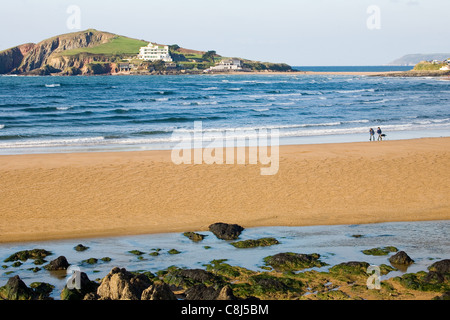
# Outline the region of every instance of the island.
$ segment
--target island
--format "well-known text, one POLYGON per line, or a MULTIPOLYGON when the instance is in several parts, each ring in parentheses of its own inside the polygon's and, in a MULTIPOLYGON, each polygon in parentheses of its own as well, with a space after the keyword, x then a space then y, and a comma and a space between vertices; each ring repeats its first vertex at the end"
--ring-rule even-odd
POLYGON ((224 57, 218 54, 214 50, 202 51, 183 48, 176 44, 170 45, 159 44, 92 29, 60 35, 44 40, 36 44, 32 43, 23 44, 0 52, 0 74, 21 75, 117 75, 164 74, 193 74, 235 72, 293 72, 292 67, 284 63, 277 63, 263 62, 234 57, 224 57))

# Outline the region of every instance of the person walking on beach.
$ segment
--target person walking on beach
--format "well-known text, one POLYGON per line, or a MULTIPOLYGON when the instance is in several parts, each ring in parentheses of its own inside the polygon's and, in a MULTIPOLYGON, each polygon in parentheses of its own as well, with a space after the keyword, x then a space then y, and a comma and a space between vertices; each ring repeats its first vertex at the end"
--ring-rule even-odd
POLYGON ((374 142, 375 141, 375 137, 374 136, 375 132, 374 132, 373 128, 369 128, 371 129, 369 130, 370 136, 369 141, 372 141, 372 138, 374 142))
POLYGON ((379 126, 377 130, 378 137, 378 141, 382 141, 382 131, 379 126))

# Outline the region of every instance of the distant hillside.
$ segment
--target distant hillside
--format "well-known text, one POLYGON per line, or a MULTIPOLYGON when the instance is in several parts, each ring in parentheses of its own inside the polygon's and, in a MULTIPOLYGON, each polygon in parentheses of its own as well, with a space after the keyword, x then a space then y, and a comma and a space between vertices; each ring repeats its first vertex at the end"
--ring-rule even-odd
POLYGON ((436 53, 432 54, 409 54, 404 56, 389 63, 388 65, 395 66, 414 66, 420 62, 422 61, 437 60, 442 61, 447 59, 450 58, 450 53, 436 53))
MULTIPOLYGON (((31 43, 17 46, 0 52, 0 74, 10 74, 45 75, 56 74, 60 75, 99 74, 111 74, 122 72, 121 66, 124 62, 132 65, 135 73, 143 74, 153 72, 166 73, 170 67, 170 72, 180 72, 195 73, 212 66, 223 57, 213 51, 208 52, 188 49, 175 45, 170 45, 170 51, 176 66, 167 67, 164 63, 144 61, 136 59, 140 47, 145 46, 150 42, 92 29, 60 35, 44 40, 36 44, 31 43), (205 55, 212 52, 215 54, 205 55)), ((285 64, 278 64, 264 63, 242 59, 251 70, 284 71, 292 71, 291 67, 285 64)))

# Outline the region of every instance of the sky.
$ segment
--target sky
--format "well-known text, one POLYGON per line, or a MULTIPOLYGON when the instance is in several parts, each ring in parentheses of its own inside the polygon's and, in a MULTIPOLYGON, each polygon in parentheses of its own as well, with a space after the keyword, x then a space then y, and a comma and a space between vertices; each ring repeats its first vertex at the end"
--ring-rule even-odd
POLYGON ((425 53, 450 53, 450 0, 229 0, 225 1, 207 0, 120 0, 15 0, 0 2, 0 51, 24 43, 37 42, 56 35, 93 28, 143 40, 166 44, 176 44, 185 48, 200 50, 213 50, 222 55, 272 62, 284 62, 294 66, 384 65, 406 54, 425 53))

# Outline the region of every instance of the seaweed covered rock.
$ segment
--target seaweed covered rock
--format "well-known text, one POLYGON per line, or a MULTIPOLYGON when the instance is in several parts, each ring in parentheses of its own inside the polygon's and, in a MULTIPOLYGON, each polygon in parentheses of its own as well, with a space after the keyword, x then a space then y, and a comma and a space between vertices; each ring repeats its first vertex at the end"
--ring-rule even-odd
POLYGON ((69 264, 67 260, 64 256, 59 256, 59 257, 51 261, 50 262, 50 263, 44 266, 44 268, 50 271, 61 270, 66 270, 69 266, 69 264))
POLYGON ((404 274, 399 277, 395 277, 394 280, 397 281, 405 287, 409 289, 421 291, 425 291, 444 292, 450 291, 450 274, 443 274, 433 271, 428 272, 420 271, 416 273, 412 273, 404 274))
POLYGON ((210 272, 200 269, 181 269, 174 267, 170 267, 164 277, 164 282, 179 287, 187 288, 200 284, 212 285, 217 284, 222 284, 222 279, 210 272))
POLYGON ((141 274, 136 275, 123 268, 114 267, 109 274, 105 276, 97 290, 98 297, 103 300, 140 300, 143 292, 147 288, 152 285, 152 281, 145 275, 141 274))
POLYGON ((74 250, 81 252, 85 251, 90 248, 86 246, 85 246, 82 244, 78 244, 78 245, 74 247, 74 250))
POLYGON ((278 271, 295 271, 315 267, 321 267, 327 265, 327 264, 319 260, 320 255, 315 253, 311 254, 301 254, 289 252, 285 253, 279 253, 275 255, 263 258, 265 263, 273 268, 278 271))
POLYGON ((210 224, 209 229, 217 238, 225 240, 234 240, 238 238, 241 233, 244 229, 244 228, 236 224, 231 224, 223 223, 219 222, 219 223, 210 224))
POLYGON ((330 268, 330 273, 337 273, 356 274, 366 274, 368 266, 369 268, 369 263, 365 262, 353 261, 349 261, 351 262, 347 262, 341 263, 330 268))
POLYGON ((39 300, 46 300, 51 299, 53 298, 49 298, 50 293, 52 292, 55 287, 52 285, 48 283, 42 282, 34 282, 30 284, 30 288, 34 290, 36 297, 39 300))
POLYGON ((167 284, 163 282, 155 282, 143 291, 141 296, 141 300, 177 300, 177 299, 175 295, 167 284))
POLYGON ((12 277, 7 281, 6 285, 0 288, 0 298, 7 300, 29 300, 34 299, 35 294, 33 290, 26 285, 20 278, 18 275, 12 277))
POLYGON ((236 298, 233 294, 232 290, 229 286, 225 286, 220 289, 216 289, 210 286, 206 286, 203 284, 199 284, 189 288, 185 292, 186 296, 186 300, 236 300, 236 298))
POLYGON ((210 286, 207 286, 203 284, 198 284, 189 288, 185 291, 186 299, 187 300, 216 300, 219 294, 217 290, 210 286))
POLYGON ((19 251, 13 254, 3 261, 5 262, 9 262, 21 260, 19 261, 25 261, 29 259, 43 259, 47 256, 52 254, 52 253, 44 249, 34 249, 30 250, 25 250, 19 251))
POLYGON ((95 282, 89 279, 86 273, 80 271, 79 275, 80 279, 79 288, 70 288, 66 285, 63 289, 60 295, 61 300, 83 300, 86 296, 91 295, 95 295, 96 292, 99 285, 95 282))
POLYGON ((279 242, 277 239, 268 237, 270 238, 263 238, 254 240, 252 239, 248 240, 244 240, 231 243, 234 247, 239 248, 247 248, 262 247, 274 245, 279 244, 279 242))
POLYGON ((395 247, 391 246, 387 246, 385 247, 380 247, 364 250, 362 252, 367 255, 371 255, 378 256, 387 255, 392 252, 396 252, 399 250, 395 247))
POLYGON ((193 232, 184 232, 183 235, 193 241, 196 242, 202 241, 206 236, 206 235, 201 234, 193 232))
POLYGON ((389 258, 389 261, 394 265, 409 265, 415 262, 403 251, 399 251, 394 255, 389 258))
POLYGON ((442 274, 446 274, 450 273, 450 259, 443 259, 445 260, 438 261, 432 264, 428 269, 429 271, 436 272, 442 274))

